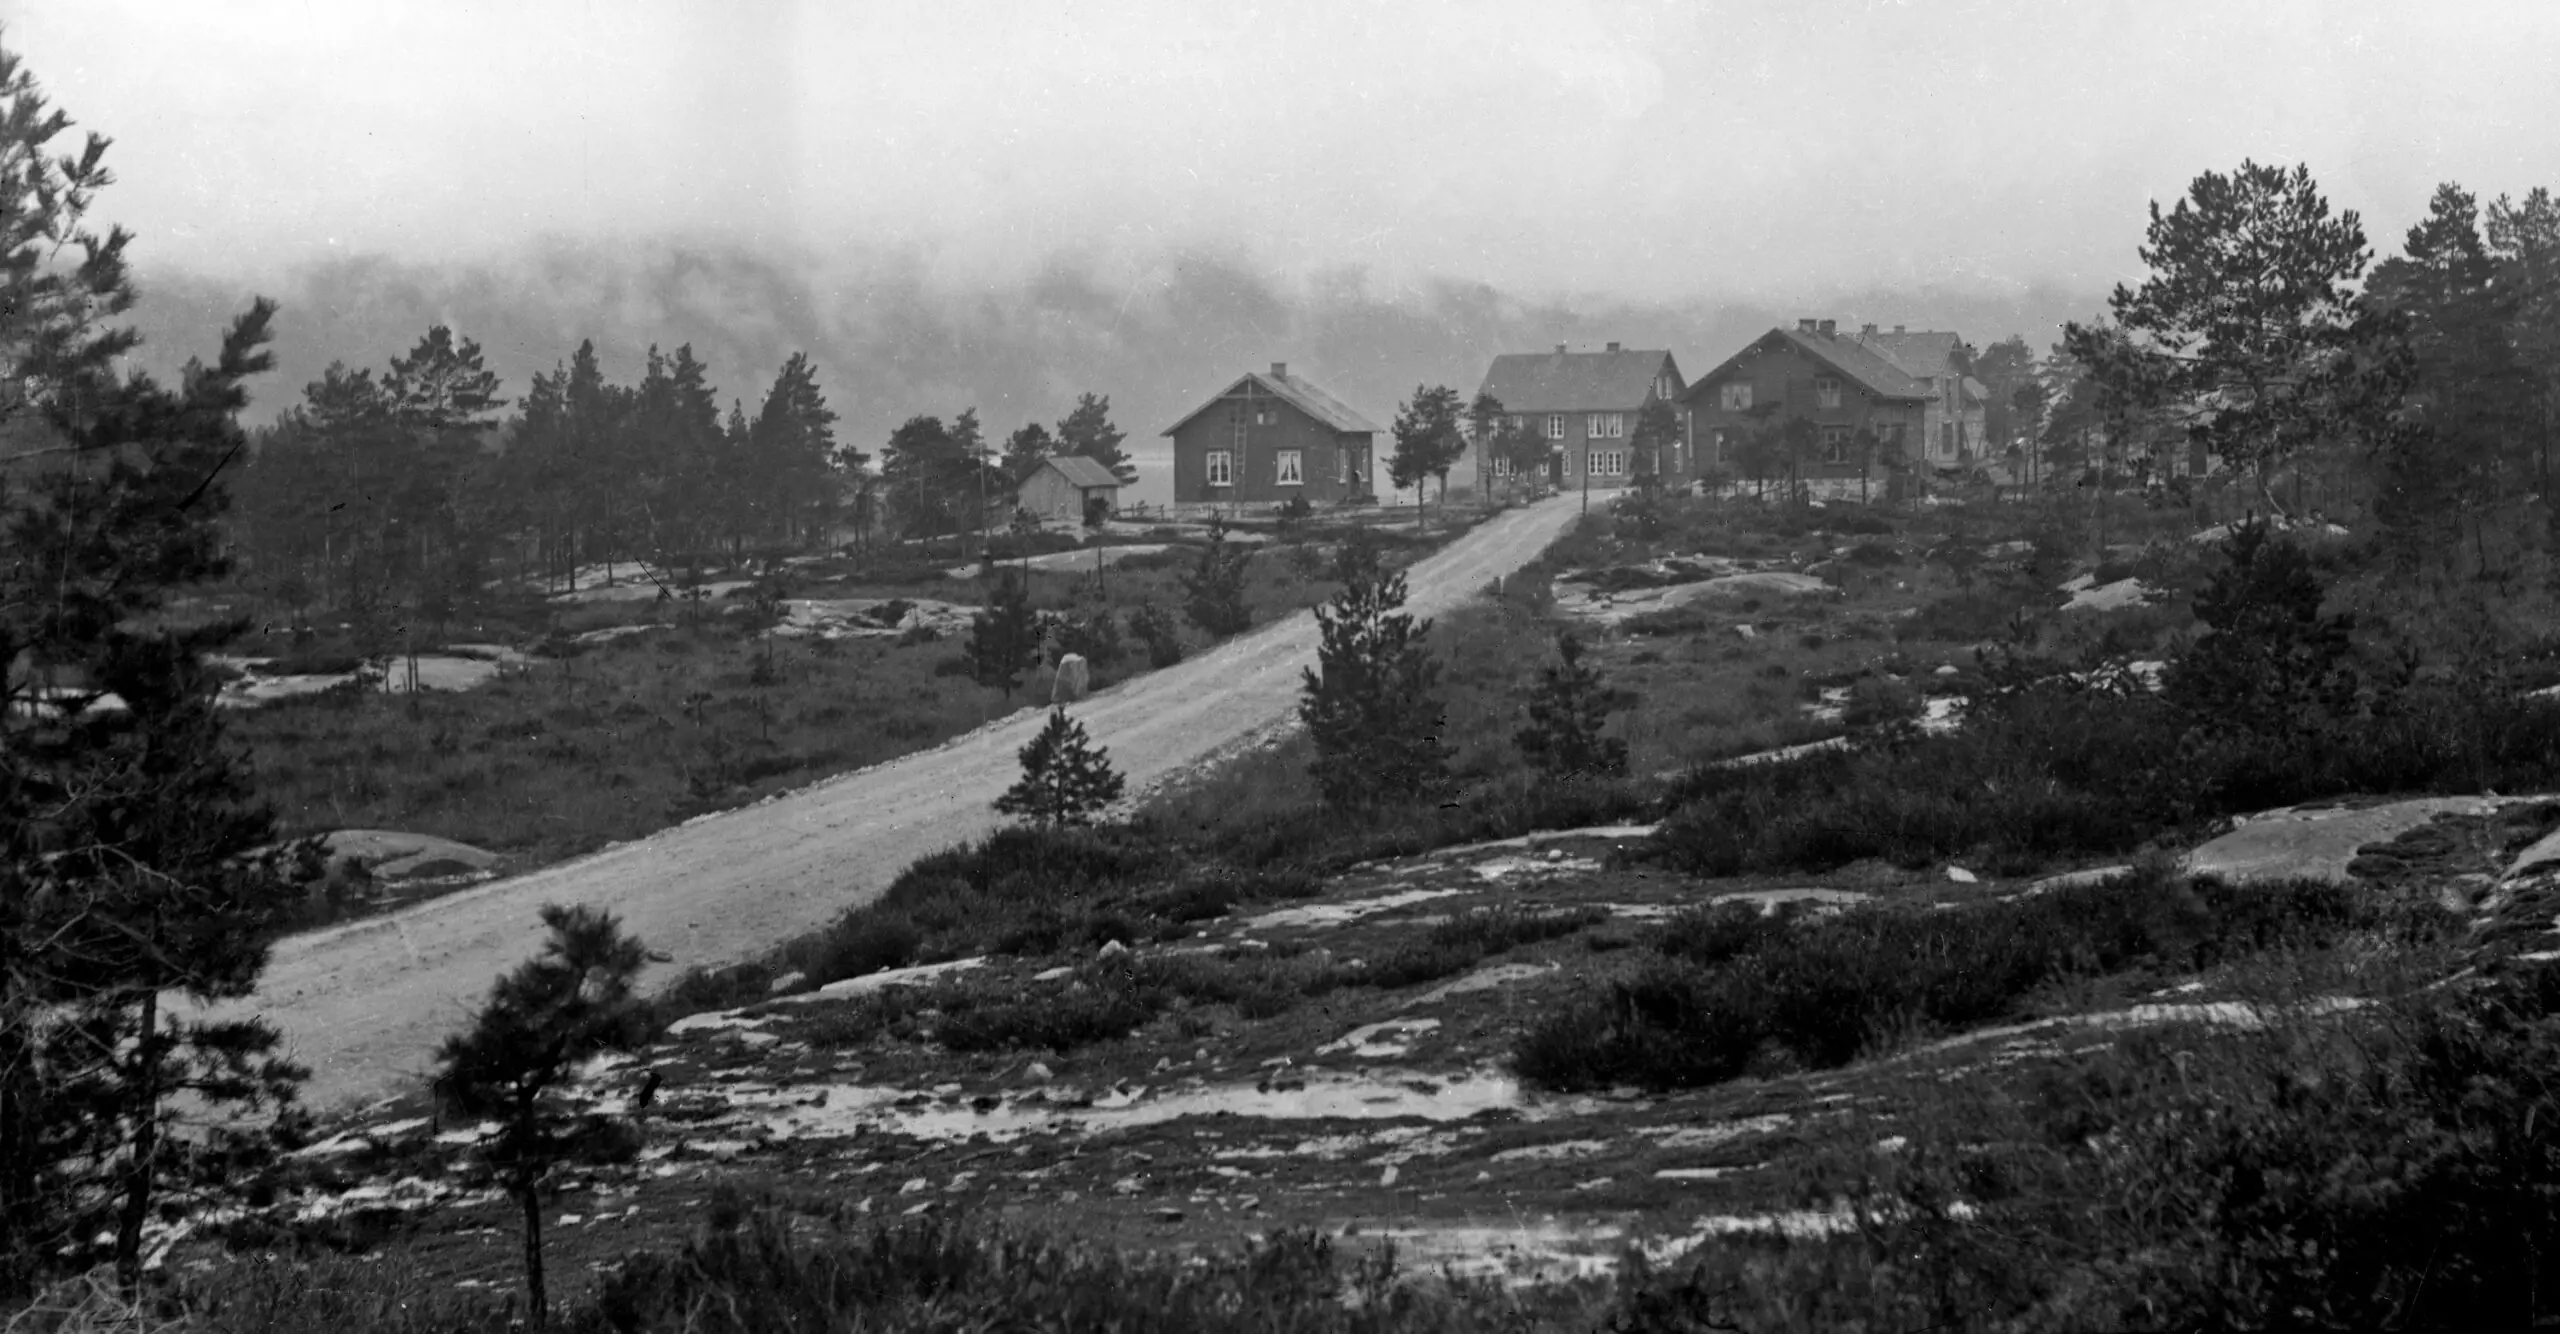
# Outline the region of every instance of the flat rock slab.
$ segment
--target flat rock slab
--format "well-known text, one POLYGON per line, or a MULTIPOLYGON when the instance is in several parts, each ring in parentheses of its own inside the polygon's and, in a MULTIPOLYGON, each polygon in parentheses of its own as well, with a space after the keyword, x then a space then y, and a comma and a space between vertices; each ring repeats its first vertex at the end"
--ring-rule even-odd
POLYGON ((2496 813, 2505 804, 2501 799, 2480 797, 2416 798, 2361 808, 2281 809, 2254 816, 2240 827, 2193 850, 2184 864, 2188 875, 2236 884, 2300 879, 2345 883, 2351 879, 2348 868, 2362 846, 2390 841, 2441 816, 2482 816, 2496 813))
POLYGON ((342 829, 323 836, 332 859, 362 862, 380 879, 395 880, 419 874, 450 874, 457 866, 469 872, 492 872, 501 860, 498 854, 474 846, 428 834, 372 829, 342 829))

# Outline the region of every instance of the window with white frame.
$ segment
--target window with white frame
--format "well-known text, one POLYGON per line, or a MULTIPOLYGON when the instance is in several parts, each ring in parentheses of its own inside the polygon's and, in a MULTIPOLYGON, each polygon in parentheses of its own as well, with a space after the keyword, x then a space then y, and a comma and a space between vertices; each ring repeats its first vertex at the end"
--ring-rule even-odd
POLYGON ((1724 411, 1735 412, 1748 410, 1753 404, 1753 386, 1748 380, 1724 383, 1720 388, 1720 405, 1724 411))
POLYGON ((1302 451, 1291 449, 1275 450, 1275 483, 1279 485, 1302 485, 1302 451))
POLYGON ((1507 478, 1513 475, 1516 470, 1512 460, 1504 457, 1497 457, 1491 460, 1491 473, 1496 478, 1507 478))
POLYGON ((1254 419, 1253 424, 1257 426, 1267 426, 1277 423, 1277 413, 1275 408, 1263 406, 1257 406, 1254 412, 1254 419))
POLYGON ((1624 438, 1624 413, 1593 413, 1588 415, 1586 425, 1586 438, 1595 440, 1617 438, 1624 438))
POLYGON ((1621 450, 1596 450, 1588 452, 1587 463, 1588 470, 1591 476, 1620 476, 1625 474, 1627 453, 1621 450))
POLYGON ((1941 456, 1953 458, 1957 452, 1956 427, 1954 423, 1942 423, 1941 434, 1941 456))
POLYGON ((1338 479, 1343 486, 1356 485, 1358 480, 1357 465, 1354 453, 1348 449, 1337 450, 1338 464, 1338 479))
POLYGON ((1206 484, 1215 487, 1231 486, 1233 482, 1232 471, 1233 455, 1228 451, 1211 451, 1206 454, 1206 484))
POLYGON ((1561 414, 1552 414, 1547 417, 1546 424, 1546 437, 1551 440, 1561 440, 1565 438, 1565 416, 1561 414))
POLYGON ((1823 409, 1838 409, 1841 405, 1841 383, 1837 378, 1829 376, 1821 376, 1814 379, 1817 407, 1823 409))
POLYGON ((1852 437, 1851 428, 1844 426, 1827 426, 1822 429, 1822 442, 1827 463, 1840 464, 1849 462, 1852 437))

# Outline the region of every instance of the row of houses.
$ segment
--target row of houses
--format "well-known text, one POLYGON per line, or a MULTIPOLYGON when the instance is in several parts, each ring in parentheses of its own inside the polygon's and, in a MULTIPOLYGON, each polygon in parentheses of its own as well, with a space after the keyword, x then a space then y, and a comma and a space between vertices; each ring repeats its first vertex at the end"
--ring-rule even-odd
MULTIPOLYGON (((1814 448, 1794 464, 1810 480, 1859 478, 1872 472, 1961 467, 1984 456, 1985 388, 1965 371, 1970 352, 1956 333, 1867 325, 1845 334, 1829 319, 1771 329, 1694 381, 1685 379, 1671 351, 1604 347, 1495 356, 1481 384, 1513 421, 1547 440, 1546 481, 1563 488, 1624 486, 1648 469, 1673 486, 1735 469, 1747 441, 1773 423, 1798 418, 1810 424, 1814 448), (1638 418, 1656 401, 1672 405, 1678 426, 1676 442, 1639 459, 1634 440, 1638 418)), ((1376 469, 1393 442, 1376 423, 1278 362, 1266 372, 1249 372, 1162 432, 1173 440, 1177 504, 1284 503, 1294 495, 1320 505, 1376 496, 1376 469)))

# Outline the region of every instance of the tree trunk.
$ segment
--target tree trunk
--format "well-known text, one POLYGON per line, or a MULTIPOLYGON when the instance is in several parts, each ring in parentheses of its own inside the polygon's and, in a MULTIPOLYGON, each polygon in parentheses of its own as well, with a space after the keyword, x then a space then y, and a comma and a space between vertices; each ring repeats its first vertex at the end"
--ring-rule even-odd
POLYGON ((548 1316, 538 1190, 538 1181, 528 1178, 521 1182, 517 1191, 524 1221, 524 1260, 530 1327, 537 1330, 546 1328, 548 1316))
POLYGON ((138 1287, 142 1272, 141 1236, 148 1214, 160 1130, 157 1118, 159 1058, 156 1030, 157 990, 144 992, 141 1004, 138 1041, 131 1069, 131 1086, 126 1093, 132 1126, 115 1249, 115 1266, 120 1284, 129 1292, 138 1287))

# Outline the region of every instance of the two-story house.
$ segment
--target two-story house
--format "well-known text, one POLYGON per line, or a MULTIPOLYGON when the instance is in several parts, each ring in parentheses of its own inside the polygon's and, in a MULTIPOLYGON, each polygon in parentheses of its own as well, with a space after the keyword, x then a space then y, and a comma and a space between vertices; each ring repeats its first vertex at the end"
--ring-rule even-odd
POLYGON ((1174 441, 1174 496, 1177 504, 1285 503, 1294 496, 1313 504, 1374 498, 1375 437, 1381 429, 1316 385, 1289 373, 1285 363, 1272 363, 1269 373, 1248 373, 1161 433, 1174 441))
POLYGON ((1506 415, 1549 441, 1548 481, 1563 488, 1624 486, 1648 468, 1670 482, 1693 475, 1691 461, 1677 440, 1654 457, 1638 458, 1634 436, 1638 417, 1650 400, 1676 403, 1685 386, 1671 352, 1659 350, 1627 350, 1612 341, 1600 352, 1572 352, 1562 343, 1551 353, 1505 354, 1495 357, 1480 389, 1500 403, 1506 415))
POLYGON ((1929 414, 1930 388, 1871 347, 1837 334, 1829 320, 1802 320, 1793 329, 1773 328, 1699 378, 1681 399, 1689 446, 1700 464, 1738 475, 1783 473, 1811 480, 1866 478, 1880 465, 1888 470, 1919 458, 1929 414), (1793 458, 1754 457, 1749 444, 1791 417, 1810 423, 1809 447, 1793 458))
POLYGON ((1895 331, 1885 335, 1869 324, 1853 334, 1841 334, 1834 321, 1805 319, 1792 328, 1774 328, 1698 379, 1683 397, 1685 434, 1698 462, 1737 474, 1772 469, 1816 483, 1867 482, 1930 467, 1954 467, 1981 454, 1985 390, 1963 371, 1964 345, 1955 333, 1895 331), (1791 458, 1752 457, 1745 451, 1749 441, 1793 418, 1805 421, 1811 429, 1791 458))
POLYGON ((1928 389, 1929 399, 1922 427, 1927 462, 1937 467, 1954 467, 1980 461, 1985 457, 1988 389, 1969 374, 1971 350, 1954 331, 1910 331, 1900 324, 1883 333, 1873 324, 1865 324, 1853 340, 1885 358, 1928 389))

